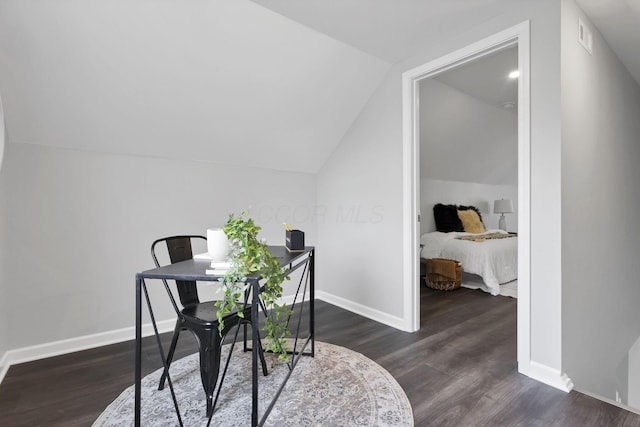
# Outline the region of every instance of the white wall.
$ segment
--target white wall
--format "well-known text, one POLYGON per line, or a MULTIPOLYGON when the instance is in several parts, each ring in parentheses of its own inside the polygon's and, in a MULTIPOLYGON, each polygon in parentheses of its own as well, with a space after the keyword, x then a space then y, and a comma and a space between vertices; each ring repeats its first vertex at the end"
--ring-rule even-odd
POLYGON ((431 77, 419 82, 420 90, 420 177, 452 181, 473 182, 491 184, 508 184, 517 185, 517 116, 515 112, 496 107, 449 86, 431 77))
POLYGON ((498 108, 432 78, 420 80, 420 153, 421 233, 435 231, 435 222, 433 216, 433 205, 440 203, 471 205, 478 207, 483 215, 483 221, 488 228, 498 228, 499 215, 493 215, 493 201, 502 198, 512 199, 515 212, 507 215, 508 230, 517 232, 517 115, 513 112, 498 108))
POLYGON ((623 402, 636 409, 640 409, 640 337, 631 347, 628 353, 627 361, 628 365, 628 373, 627 384, 628 388, 627 393, 627 400, 623 402))
POLYGON ((2 178, 3 174, 3 164, 0 162, 0 381, 2 380, 6 368, 7 368, 4 356, 9 347, 9 339, 8 335, 10 320, 6 315, 7 311, 7 291, 10 285, 7 281, 5 276, 6 268, 6 258, 5 251, 6 231, 7 227, 5 198, 1 196, 4 192, 6 184, 6 180, 2 178))
POLYGON ((597 31, 572 0, 562 0, 562 245, 563 271, 563 365, 578 389, 613 400, 616 387, 616 369, 640 334, 640 295, 639 276, 640 230, 638 226, 640 171, 640 88, 597 31), (579 16, 593 30, 594 40, 593 55, 589 55, 577 41, 579 16))
POLYGON ((402 315, 402 203, 401 170, 402 166, 400 84, 398 71, 395 67, 385 80, 318 175, 318 204, 326 210, 325 221, 318 221, 318 243, 320 250, 316 272, 318 276, 319 289, 327 294, 324 298, 335 304, 342 305, 366 315, 384 319, 389 323, 400 327, 402 315), (350 211, 358 212, 360 215, 344 215, 350 211))
POLYGON ((371 220, 356 224, 336 221, 318 224, 319 243, 322 252, 318 270, 323 290, 348 301, 357 301, 396 320, 403 317, 402 252, 402 95, 401 76, 403 72, 526 20, 531 20, 531 254, 531 360, 551 370, 556 377, 561 371, 561 332, 560 147, 560 11, 558 2, 547 0, 518 1, 506 7, 494 7, 494 18, 471 27, 457 37, 425 39, 423 52, 393 67, 370 101, 318 175, 318 202, 332 212, 345 205, 361 206, 366 213, 376 206, 384 213, 380 221, 371 220))
MULTIPOLYGON (((8 328, 9 322, 5 321, 2 314, 6 312, 6 295, 5 291, 7 284, 3 276, 5 269, 5 254, 4 246, 1 242, 4 242, 6 238, 5 233, 6 224, 4 212, 5 211, 4 198, 0 197, 0 381, 4 375, 4 372, 6 368, 3 356, 8 348, 8 328)), ((2 99, 0 97, 0 174, 2 169, 6 136, 2 99)), ((2 192, 3 180, 0 179, 0 193, 2 192)))
POLYGON ((518 185, 491 185, 479 183, 451 181, 428 179, 422 179, 420 183, 421 201, 421 217, 420 230, 421 234, 436 230, 433 212, 433 206, 438 203, 476 206, 480 210, 485 227, 489 229, 497 229, 500 215, 493 212, 493 205, 495 200, 503 198, 512 200, 514 212, 510 214, 505 214, 508 231, 513 232, 518 232, 517 207, 518 185))
MULTIPOLYGON (((230 213, 251 209, 252 216, 263 228, 262 236, 274 244, 284 244, 283 221, 289 221, 305 231, 308 244, 316 244, 316 227, 314 215, 316 196, 316 179, 314 175, 229 166, 204 162, 178 161, 97 153, 24 144, 9 143, 0 177, 0 202, 2 223, 7 225, 2 241, 4 267, 0 277, 2 300, 6 304, 0 312, 0 325, 13 324, 9 335, 3 336, 1 349, 6 351, 125 328, 134 326, 134 273, 154 267, 149 250, 151 242, 158 237, 184 233, 205 234, 206 228, 223 225, 230 213)), ((175 319, 167 305, 156 313, 159 319, 175 319)), ((159 287, 152 295, 165 297, 159 287)))

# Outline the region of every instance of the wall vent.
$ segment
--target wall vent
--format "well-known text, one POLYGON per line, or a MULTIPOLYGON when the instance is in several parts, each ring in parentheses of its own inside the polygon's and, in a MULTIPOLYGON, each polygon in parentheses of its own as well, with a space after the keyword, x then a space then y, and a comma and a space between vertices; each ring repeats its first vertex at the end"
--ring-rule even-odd
POLYGON ((593 36, 592 32, 581 19, 578 19, 578 40, 588 53, 592 55, 593 53, 593 36))

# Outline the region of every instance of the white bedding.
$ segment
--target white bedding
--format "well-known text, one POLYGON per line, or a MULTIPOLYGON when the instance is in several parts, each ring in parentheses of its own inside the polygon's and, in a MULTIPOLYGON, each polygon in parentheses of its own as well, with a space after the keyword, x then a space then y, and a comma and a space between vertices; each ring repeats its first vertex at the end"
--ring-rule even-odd
POLYGON ((492 295, 500 295, 500 285, 515 280, 517 276, 517 237, 498 239, 488 239, 482 242, 455 239, 461 236, 480 236, 484 234, 507 233, 501 230, 487 230, 487 233, 477 234, 458 232, 433 232, 422 235, 420 244, 424 245, 421 254, 421 258, 444 258, 458 260, 461 264, 465 272, 480 275, 492 295))

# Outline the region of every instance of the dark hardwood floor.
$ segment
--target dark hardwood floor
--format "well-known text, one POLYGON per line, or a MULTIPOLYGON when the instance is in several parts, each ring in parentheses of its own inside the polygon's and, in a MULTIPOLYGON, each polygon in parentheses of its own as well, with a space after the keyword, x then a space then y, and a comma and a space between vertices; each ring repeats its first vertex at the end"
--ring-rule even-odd
MULTIPOLYGON (((451 292, 438 292, 422 287, 421 319, 422 327, 417 333, 404 333, 320 301, 316 305, 316 330, 317 340, 338 344, 362 353, 386 368, 401 384, 413 404, 415 426, 640 426, 640 416, 576 392, 565 393, 539 383, 517 373, 516 360, 516 300, 504 297, 492 297, 480 291, 461 289, 451 292)), ((0 387, 0 427, 30 426, 90 426, 105 407, 133 382, 134 345, 131 341, 28 363, 12 366, 0 387)), ((144 375, 161 366, 153 338, 145 338, 143 346, 144 375)), ((195 351, 194 341, 186 333, 181 336, 177 358, 195 351)), ((171 335, 165 334, 162 340, 167 347, 171 335)))

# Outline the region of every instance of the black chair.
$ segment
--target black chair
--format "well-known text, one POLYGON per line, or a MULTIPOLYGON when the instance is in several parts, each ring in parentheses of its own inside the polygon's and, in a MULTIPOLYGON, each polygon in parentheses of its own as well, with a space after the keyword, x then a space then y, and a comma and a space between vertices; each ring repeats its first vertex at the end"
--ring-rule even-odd
MULTIPOLYGON (((213 396, 219 373, 222 343, 226 334, 235 326, 245 325, 245 343, 246 341, 246 325, 251 322, 251 306, 246 303, 243 309, 244 318, 239 317, 237 313, 231 313, 224 317, 224 329, 221 337, 218 330, 219 323, 216 314, 218 310, 213 301, 200 302, 196 282, 176 280, 176 285, 182 309, 178 306, 166 280, 163 281, 177 315, 175 328, 169 351, 167 355, 166 366, 161 377, 158 389, 162 390, 166 381, 167 371, 172 361, 180 332, 184 330, 189 330, 195 335, 199 349, 201 378, 207 400, 207 417, 213 413, 213 396)), ((156 254, 156 246, 162 242, 166 243, 170 264, 192 259, 192 240, 202 239, 206 244, 205 236, 192 235, 167 237, 154 241, 151 247, 151 253, 156 266, 161 267, 156 254)), ((264 376, 268 374, 261 344, 259 354, 264 376)))

